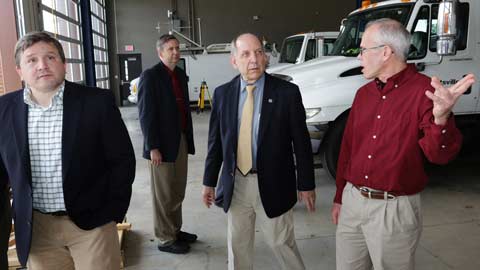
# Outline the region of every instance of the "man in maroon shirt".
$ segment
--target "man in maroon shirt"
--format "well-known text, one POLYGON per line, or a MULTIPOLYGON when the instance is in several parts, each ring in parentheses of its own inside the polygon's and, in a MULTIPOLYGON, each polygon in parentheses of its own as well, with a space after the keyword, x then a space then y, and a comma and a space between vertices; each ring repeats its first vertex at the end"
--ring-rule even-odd
POLYGON ((353 103, 345 131, 338 163, 336 182, 337 189, 332 210, 332 220, 337 225, 336 242, 337 270, 370 270, 373 265, 374 270, 389 269, 414 269, 414 255, 422 229, 422 216, 420 204, 420 192, 426 187, 427 179, 423 165, 425 158, 433 163, 444 164, 453 159, 460 150, 462 139, 460 132, 456 127, 451 110, 457 100, 474 82, 473 75, 468 75, 450 88, 444 88, 437 77, 430 78, 417 72, 414 65, 408 65, 406 61, 410 44, 410 35, 399 22, 389 19, 381 19, 368 24, 362 39, 359 57, 365 78, 374 80, 359 89, 353 103))
POLYGON ((189 244, 196 241, 197 235, 181 231, 182 223, 182 204, 184 200, 187 180, 188 154, 194 154, 195 150, 194 146, 192 122, 188 94, 187 77, 185 71, 176 66, 180 58, 179 43, 173 35, 163 35, 158 40, 156 46, 160 62, 151 68, 144 71, 140 77, 138 97, 139 118, 144 138, 144 148, 143 157, 149 161, 154 218, 154 231, 159 243, 158 247, 159 251, 174 253, 187 253, 190 248, 189 244))

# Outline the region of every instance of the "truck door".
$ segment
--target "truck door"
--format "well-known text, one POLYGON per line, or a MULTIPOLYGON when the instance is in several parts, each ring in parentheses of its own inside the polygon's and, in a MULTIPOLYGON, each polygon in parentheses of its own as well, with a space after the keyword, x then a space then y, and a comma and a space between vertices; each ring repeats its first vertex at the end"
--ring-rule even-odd
MULTIPOLYGON (((468 73, 477 72, 479 64, 475 65, 475 41, 472 32, 474 28, 472 24, 469 28, 469 21, 473 18, 469 2, 459 3, 457 18, 457 39, 456 43, 457 51, 456 55, 441 58, 436 54, 437 26, 438 4, 430 5, 424 5, 419 8, 416 19, 413 23, 411 30, 412 38, 412 43, 409 55, 409 60, 416 63, 420 70, 429 76, 438 76, 445 86, 454 84, 468 73), (472 34, 471 38, 467 37, 472 34)), ((475 112, 479 95, 479 89, 475 84, 471 89, 466 92, 458 101, 453 111, 458 114, 475 112)))

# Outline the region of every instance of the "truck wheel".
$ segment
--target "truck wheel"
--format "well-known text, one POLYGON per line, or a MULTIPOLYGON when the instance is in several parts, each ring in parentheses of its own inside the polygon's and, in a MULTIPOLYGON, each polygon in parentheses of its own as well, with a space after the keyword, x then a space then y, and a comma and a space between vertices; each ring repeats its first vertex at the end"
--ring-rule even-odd
POLYGON ((346 113, 337 119, 329 129, 328 133, 325 139, 322 143, 321 150, 320 154, 323 168, 326 170, 327 174, 331 179, 335 180, 336 175, 337 163, 344 131, 348 117, 348 113, 346 113))

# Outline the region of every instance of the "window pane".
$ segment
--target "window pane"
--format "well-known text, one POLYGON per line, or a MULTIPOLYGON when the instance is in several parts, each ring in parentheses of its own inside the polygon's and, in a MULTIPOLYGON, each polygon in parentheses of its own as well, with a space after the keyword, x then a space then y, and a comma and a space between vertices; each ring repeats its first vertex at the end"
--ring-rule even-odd
POLYGON ((59 41, 61 44, 63 48, 64 52, 66 58, 72 58, 71 50, 70 49, 69 42, 63 41, 64 40, 59 40, 59 41))
POLYGON ((50 8, 54 8, 53 1, 54 0, 42 0, 41 3, 50 8))
POLYGON ((78 17, 78 13, 77 4, 69 0, 68 3, 68 9, 69 17, 77 22, 79 22, 78 17))
POLYGON ((69 37, 68 22, 62 18, 56 17, 57 26, 57 30, 59 30, 55 33, 57 33, 64 36, 69 37))
POLYGON ((79 44, 71 43, 70 42, 71 56, 70 58, 75 59, 82 59, 81 48, 81 46, 79 44))
POLYGON ((68 14, 66 0, 54 0, 54 1, 56 4, 56 11, 57 11, 63 14, 68 16, 68 14))
POLYGON ((80 40, 80 29, 78 25, 71 23, 69 23, 69 31, 70 29, 69 37, 76 40, 80 40))
POLYGON ((44 10, 42 13, 43 21, 43 28, 46 32, 47 31, 54 33, 56 32, 55 25, 55 19, 53 15, 53 14, 44 10))
POLYGON ((72 81, 76 82, 81 81, 83 81, 84 78, 83 73, 83 64, 77 63, 73 63, 72 66, 72 77, 73 77, 72 81))

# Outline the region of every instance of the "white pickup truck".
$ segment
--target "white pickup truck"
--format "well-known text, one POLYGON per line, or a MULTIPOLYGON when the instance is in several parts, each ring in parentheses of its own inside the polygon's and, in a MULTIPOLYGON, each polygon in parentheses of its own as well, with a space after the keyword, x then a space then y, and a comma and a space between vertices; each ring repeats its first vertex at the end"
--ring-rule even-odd
MULTIPOLYGON (((307 116, 307 122, 312 140, 313 151, 321 155, 322 165, 333 178, 335 175, 339 149, 347 117, 356 92, 367 80, 362 76, 360 63, 357 57, 362 36, 368 22, 379 18, 390 17, 403 23, 413 36, 408 62, 416 64, 418 70, 430 76, 438 76, 445 85, 453 84, 468 73, 474 73, 476 77, 480 77, 480 0, 390 0, 367 5, 350 13, 343 22, 340 34, 334 45, 329 57, 314 60, 282 70, 274 75, 297 84, 301 92, 307 116), (444 55, 437 54, 437 41, 448 36, 452 38, 449 43, 441 41, 439 47, 444 55), (448 22, 437 30, 437 23, 442 24, 448 22), (450 51, 445 54, 445 49, 450 51)), ((480 95, 479 83, 475 83, 458 101, 454 108, 457 124, 463 133, 465 141, 473 139, 470 131, 479 123, 480 109, 479 99, 480 95)))
POLYGON ((284 69, 293 65, 303 63, 326 55, 331 51, 339 33, 340 32, 309 32, 307 33, 297 34, 288 37, 283 41, 279 58, 278 63, 270 66, 267 71, 269 73, 279 72, 284 69))

